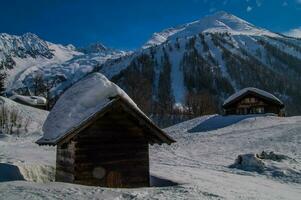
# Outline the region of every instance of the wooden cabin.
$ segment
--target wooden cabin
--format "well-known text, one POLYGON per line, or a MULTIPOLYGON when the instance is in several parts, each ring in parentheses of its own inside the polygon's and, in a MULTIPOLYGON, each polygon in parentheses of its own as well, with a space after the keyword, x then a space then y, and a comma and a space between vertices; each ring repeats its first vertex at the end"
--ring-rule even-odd
POLYGON ((253 88, 249 87, 250 88, 245 88, 232 95, 227 99, 225 101, 223 105, 224 113, 226 115, 237 115, 256 114, 260 114, 271 113, 275 114, 279 116, 284 116, 284 106, 283 102, 273 95, 265 91, 261 90, 257 88, 253 88))
POLYGON ((61 182, 66 182, 86 185, 119 188, 147 187, 150 186, 149 159, 149 144, 170 144, 176 142, 159 128, 147 117, 138 108, 134 106, 121 96, 115 97, 97 112, 73 129, 54 141, 47 141, 42 138, 36 142, 41 145, 57 145, 56 173, 55 180, 61 182))

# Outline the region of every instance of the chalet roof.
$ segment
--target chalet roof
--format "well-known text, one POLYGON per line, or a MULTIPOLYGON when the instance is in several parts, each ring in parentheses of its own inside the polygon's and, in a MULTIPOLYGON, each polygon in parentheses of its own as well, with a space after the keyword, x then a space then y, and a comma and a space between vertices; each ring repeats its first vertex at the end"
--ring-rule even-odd
POLYGON ((94 73, 75 84, 62 95, 53 108, 45 122, 43 128, 44 135, 36 143, 43 145, 55 145, 67 137, 71 136, 80 132, 84 128, 114 108, 114 106, 121 106, 124 110, 135 118, 143 128, 147 129, 150 134, 150 139, 154 139, 152 143, 167 143, 169 144, 175 141, 159 128, 145 115, 125 92, 100 73, 94 73))
POLYGON ((10 99, 15 101, 18 100, 33 106, 40 105, 46 105, 47 101, 46 98, 39 96, 28 96, 18 95, 16 94, 12 96, 11 95, 10 99))
POLYGON ((235 93, 226 99, 223 104, 223 107, 226 107, 235 102, 239 100, 249 94, 254 94, 259 96, 263 98, 273 102, 281 106, 284 106, 283 102, 275 96, 272 94, 263 90, 257 88, 251 87, 247 87, 235 93))

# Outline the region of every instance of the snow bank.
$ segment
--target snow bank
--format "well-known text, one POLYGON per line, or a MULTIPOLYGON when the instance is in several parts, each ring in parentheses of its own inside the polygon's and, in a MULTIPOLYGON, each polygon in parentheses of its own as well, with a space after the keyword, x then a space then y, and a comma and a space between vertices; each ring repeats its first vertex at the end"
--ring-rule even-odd
POLYGON ((37 182, 48 182, 54 180, 55 152, 54 148, 39 148, 38 145, 34 144, 36 137, 40 137, 40 133, 42 132, 42 126, 48 115, 48 111, 46 111, 17 103, 5 97, 0 97, 0 109, 6 108, 4 109, 18 113, 19 118, 17 119, 25 122, 23 123, 28 123, 27 134, 24 129, 20 129, 18 136, 14 135, 0 134, 0 182, 7 181, 25 180, 37 182))
POLYGON ((53 166, 37 164, 18 164, 15 166, 17 166, 20 172, 20 173, 24 179, 25 180, 34 182, 43 183, 50 182, 55 180, 55 167, 53 166))
POLYGON ((18 114, 24 122, 28 124, 27 130, 30 134, 35 132, 40 133, 44 122, 49 112, 44 110, 39 109, 24 105, 15 102, 9 99, 4 97, 0 97, 0 106, 4 106, 6 110, 18 112, 18 114))
POLYGON ((55 177, 55 167, 53 166, 42 165, 34 164, 14 163, 0 163, 0 182, 9 181, 23 180, 41 183, 45 183, 47 182, 54 181, 55 177))
POLYGON ((119 95, 126 99, 130 103, 136 107, 136 105, 126 93, 116 85, 110 81, 103 75, 99 73, 95 73, 88 76, 74 85, 63 94, 57 102, 53 108, 46 121, 43 127, 44 136, 38 142, 54 142, 71 130, 76 127, 88 118, 106 106, 111 102, 112 98, 119 95))
POLYGON ((236 159, 234 164, 229 167, 233 168, 237 168, 248 171, 258 171, 260 172, 264 170, 265 165, 263 161, 259 158, 258 158, 256 154, 242 154, 244 155, 239 155, 236 159))
POLYGON ((245 154, 239 155, 235 161, 236 162, 228 167, 240 169, 246 171, 256 172, 270 177, 276 179, 283 181, 290 182, 301 183, 301 173, 300 164, 295 160, 286 155, 278 154, 271 152, 268 153, 264 151, 259 154, 245 154))
POLYGON ((12 135, 8 135, 5 137, 0 138, 0 182, 9 181, 23 180, 42 183, 54 181, 55 173, 55 157, 56 153, 54 147, 44 146, 46 147, 41 147, 33 142, 41 135, 32 134, 25 137, 23 136, 17 137, 12 135))

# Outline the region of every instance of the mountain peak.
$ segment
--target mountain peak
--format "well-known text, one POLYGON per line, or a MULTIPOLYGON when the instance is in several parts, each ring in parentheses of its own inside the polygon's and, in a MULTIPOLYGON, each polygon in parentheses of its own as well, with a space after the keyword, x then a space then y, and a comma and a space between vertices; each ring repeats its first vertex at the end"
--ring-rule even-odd
POLYGON ((225 11, 221 10, 222 11, 218 11, 211 15, 212 16, 220 17, 229 16, 234 16, 234 15, 225 11))
POLYGON ((279 35, 271 32, 262 28, 259 28, 248 22, 236 16, 231 14, 224 11, 219 11, 212 15, 206 16, 200 20, 189 23, 175 27, 166 29, 158 33, 154 33, 152 37, 142 48, 148 48, 148 47, 161 44, 166 41, 178 38, 184 38, 193 36, 203 32, 217 33, 216 32, 224 33, 226 32, 233 35, 268 35, 274 37, 279 37, 279 35))
POLYGON ((36 34, 29 32, 25 33, 24 34, 19 36, 20 35, 13 35, 6 33, 0 33, 0 39, 5 40, 11 40, 26 39, 30 39, 43 40, 39 38, 36 34))
POLYGON ((97 43, 93 43, 85 47, 81 48, 79 48, 79 52, 80 51, 87 54, 88 53, 102 53, 107 51, 109 49, 102 44, 98 42, 97 43))
POLYGON ((27 38, 39 38, 36 34, 29 32, 25 33, 22 35, 22 37, 27 38))

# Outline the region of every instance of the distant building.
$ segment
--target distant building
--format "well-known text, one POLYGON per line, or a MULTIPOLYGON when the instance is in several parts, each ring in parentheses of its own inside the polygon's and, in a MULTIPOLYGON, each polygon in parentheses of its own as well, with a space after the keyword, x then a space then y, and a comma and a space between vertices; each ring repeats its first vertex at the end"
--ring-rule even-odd
POLYGON ((248 87, 243 89, 232 95, 227 99, 225 101, 223 105, 224 113, 226 115, 233 115, 258 114, 273 113, 278 115, 279 116, 284 116, 284 106, 283 102, 273 95, 265 91, 261 90, 257 88, 248 87))
POLYGON ((46 110, 47 106, 47 102, 46 98, 39 96, 28 96, 18 95, 14 95, 10 97, 10 99, 18 103, 29 106, 41 109, 46 110))

